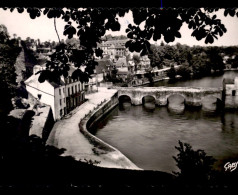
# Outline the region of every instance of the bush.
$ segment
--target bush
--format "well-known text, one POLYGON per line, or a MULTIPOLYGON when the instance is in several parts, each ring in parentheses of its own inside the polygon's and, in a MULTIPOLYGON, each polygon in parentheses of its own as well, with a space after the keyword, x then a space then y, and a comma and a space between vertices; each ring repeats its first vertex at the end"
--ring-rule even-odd
POLYGON ((191 67, 190 69, 189 65, 185 64, 181 66, 180 66, 178 70, 177 71, 178 76, 179 75, 184 79, 189 79, 190 77, 191 71, 191 67))
POLYGON ((175 146, 175 147, 179 152, 176 157, 173 156, 177 164, 177 166, 180 170, 180 172, 174 172, 174 174, 178 176, 178 179, 182 181, 184 184, 193 185, 203 185, 210 184, 212 181, 214 177, 214 172, 212 168, 213 165, 216 160, 212 157, 211 156, 207 156, 204 150, 193 150, 191 146, 189 144, 180 142, 179 140, 179 147, 175 146))

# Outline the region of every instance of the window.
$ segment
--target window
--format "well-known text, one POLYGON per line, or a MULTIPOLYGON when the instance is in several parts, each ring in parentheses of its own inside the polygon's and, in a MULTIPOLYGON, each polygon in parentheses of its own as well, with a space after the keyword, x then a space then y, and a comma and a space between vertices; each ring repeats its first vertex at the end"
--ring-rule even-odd
POLYGON ((59 95, 61 95, 61 89, 59 89, 59 95))
POLYGON ((65 93, 65 88, 63 88, 63 93, 65 93))
POLYGON ((64 104, 66 102, 66 98, 64 98, 64 104))
POLYGON ((68 89, 68 96, 70 96, 70 86, 68 89))
POLYGON ((232 90, 232 96, 235 96, 236 94, 236 90, 232 90))
POLYGON ((62 110, 61 108, 60 110, 60 116, 62 116, 63 115, 62 110))
POLYGON ((77 85, 75 85, 75 94, 77 91, 77 85))
POLYGON ((74 90, 72 85, 71 89, 72 87, 72 94, 74 94, 74 90))
POLYGON ((62 100, 60 98, 60 105, 62 105, 62 100))
POLYGON ((78 84, 78 88, 80 92, 80 84, 78 84))

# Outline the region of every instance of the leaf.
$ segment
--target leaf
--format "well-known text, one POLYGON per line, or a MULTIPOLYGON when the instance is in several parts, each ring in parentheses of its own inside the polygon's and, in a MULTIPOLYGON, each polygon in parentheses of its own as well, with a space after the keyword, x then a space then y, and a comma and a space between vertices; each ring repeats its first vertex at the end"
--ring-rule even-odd
POLYGON ((224 16, 227 16, 228 15, 228 11, 229 10, 225 9, 224 14, 224 16))
POLYGON ((211 34, 208 34, 205 40, 205 42, 206 44, 211 43, 215 42, 214 41, 214 40, 211 34))
POLYGON ((231 9, 228 11, 229 15, 233 17, 235 14, 235 10, 233 9, 231 9))
POLYGON ((220 29, 219 28, 218 32, 221 37, 223 35, 223 31, 220 29))
POLYGON ((161 33, 155 31, 153 36, 153 40, 156 41, 160 39, 161 37, 161 33))
POLYGON ((17 8, 17 10, 19 13, 23 13, 24 12, 24 8, 17 8))
POLYGON ((102 57, 103 51, 102 49, 98 48, 96 50, 95 48, 95 53, 97 57, 102 57))
POLYGON ((132 31, 128 33, 127 36, 128 38, 133 39, 133 32, 132 31))
POLYGON ((198 15, 196 15, 194 19, 195 19, 195 23, 197 23, 198 25, 199 19, 198 15))
POLYGON ((117 21, 115 21, 115 22, 111 24, 111 30, 114 31, 119 31, 120 29, 120 23, 117 21))
POLYGON ((39 78, 38 79, 39 82, 42 83, 46 81, 44 80, 48 80, 50 77, 50 71, 48 70, 43 70, 40 74, 39 78))
POLYGON ((175 33, 175 37, 180 38, 181 38, 181 35, 179 31, 176 31, 175 33))
POLYGON ((142 47, 140 42, 138 41, 136 41, 134 45, 135 49, 136 52, 140 52, 142 48, 140 47, 142 47))
POLYGON ((132 30, 128 28, 126 29, 126 33, 130 32, 132 30))
POLYGON ((192 36, 196 37, 198 33, 198 29, 196 29, 192 32, 191 36, 192 36))
POLYGON ((214 37, 217 39, 218 39, 216 35, 214 33, 213 36, 214 37))
POLYGON ((45 15, 48 13, 49 9, 50 8, 45 8, 43 12, 44 16, 45 15))
POLYGON ((65 25, 64 32, 63 34, 66 35, 68 35, 68 38, 71 39, 72 38, 75 33, 76 35, 76 29, 71 25, 65 25))
POLYGON ((147 49, 143 48, 140 54, 140 56, 143 56, 147 54, 147 49))
POLYGON ((132 42, 132 40, 130 40, 126 42, 125 45, 126 48, 129 48, 132 42))

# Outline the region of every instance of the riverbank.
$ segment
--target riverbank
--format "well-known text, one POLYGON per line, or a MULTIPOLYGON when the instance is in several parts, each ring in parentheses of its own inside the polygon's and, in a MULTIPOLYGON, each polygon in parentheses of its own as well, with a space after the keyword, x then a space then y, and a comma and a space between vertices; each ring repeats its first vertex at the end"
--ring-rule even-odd
POLYGON ((63 148, 67 150, 61 155, 66 156, 71 156, 78 160, 89 162, 99 162, 99 164, 95 164, 98 166, 111 168, 132 169, 140 169, 120 152, 117 150, 105 150, 99 145, 101 144, 96 144, 90 140, 90 138, 81 133, 79 129, 79 122, 87 116, 88 116, 101 107, 105 106, 105 105, 118 90, 112 89, 102 88, 98 88, 98 92, 91 94, 86 95, 87 101, 66 116, 60 121, 56 122, 51 132, 47 141, 47 145, 51 145, 59 148, 63 148))

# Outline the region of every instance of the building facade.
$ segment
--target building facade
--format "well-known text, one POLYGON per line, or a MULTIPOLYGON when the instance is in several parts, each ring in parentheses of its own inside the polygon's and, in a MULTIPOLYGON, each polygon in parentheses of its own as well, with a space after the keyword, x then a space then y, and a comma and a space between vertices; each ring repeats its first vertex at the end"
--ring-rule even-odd
POLYGON ((111 59, 112 58, 114 59, 116 55, 121 56, 125 56, 126 52, 126 50, 125 43, 129 40, 125 39, 122 39, 124 40, 114 40, 106 41, 102 42, 99 46, 103 51, 103 55, 109 55, 111 59))
MULTIPOLYGON (((61 118, 75 108, 83 103, 85 98, 84 90, 85 90, 84 84, 79 81, 79 79, 77 79, 73 80, 70 76, 64 79, 62 78, 59 83, 52 82, 46 81, 42 83, 38 82, 39 74, 34 74, 43 68, 39 66, 35 66, 33 75, 25 81, 27 91, 29 92, 36 98, 41 102, 45 104, 50 105, 52 109, 54 119, 57 120, 61 119, 61 118)), ((71 72, 73 71, 72 69, 71 72)))

